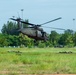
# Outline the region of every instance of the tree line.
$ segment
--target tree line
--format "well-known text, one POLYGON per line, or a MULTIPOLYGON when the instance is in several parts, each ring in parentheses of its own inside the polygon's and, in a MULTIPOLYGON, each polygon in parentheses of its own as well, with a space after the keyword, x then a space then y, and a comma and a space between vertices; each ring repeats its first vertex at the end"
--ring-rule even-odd
MULTIPOLYGON (((32 39, 27 36, 23 34, 18 32, 18 24, 17 26, 16 22, 8 21, 7 24, 4 24, 1 31, 3 33, 0 33, 0 47, 5 47, 6 45, 6 47, 10 46, 14 46, 19 47, 17 46, 22 47, 36 47, 34 46, 39 47, 72 47, 76 46, 76 32, 75 32, 72 30, 68 29, 63 32, 65 33, 60 34, 55 31, 51 31, 51 32, 52 33, 48 34, 49 38, 49 40, 45 42, 43 41, 38 41, 34 42, 34 39, 32 39)), ((28 25, 23 25, 23 27, 27 26, 28 25)), ((28 22, 28 20, 24 20, 27 22, 28 22)))

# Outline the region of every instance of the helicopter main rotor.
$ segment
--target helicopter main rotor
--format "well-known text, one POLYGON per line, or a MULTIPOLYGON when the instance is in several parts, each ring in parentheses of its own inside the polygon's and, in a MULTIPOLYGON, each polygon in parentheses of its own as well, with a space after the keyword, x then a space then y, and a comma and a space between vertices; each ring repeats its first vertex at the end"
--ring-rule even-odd
POLYGON ((60 16, 59 18, 57 18, 53 20, 46 22, 42 24, 39 25, 44 25, 57 20, 62 19, 60 16))
MULTIPOLYGON (((38 28, 44 25, 57 20, 62 19, 60 16, 59 18, 57 18, 53 20, 46 22, 42 24, 37 25, 35 24, 29 23, 24 21, 20 18, 14 19, 15 18, 10 18, 10 19, 18 22, 18 23, 22 22, 21 23, 30 25, 34 28, 38 30, 40 29, 38 28)), ((56 28, 52 27, 50 28, 57 29, 62 29, 60 28, 56 28)), ((49 27, 48 26, 48 28, 49 28, 49 27)))

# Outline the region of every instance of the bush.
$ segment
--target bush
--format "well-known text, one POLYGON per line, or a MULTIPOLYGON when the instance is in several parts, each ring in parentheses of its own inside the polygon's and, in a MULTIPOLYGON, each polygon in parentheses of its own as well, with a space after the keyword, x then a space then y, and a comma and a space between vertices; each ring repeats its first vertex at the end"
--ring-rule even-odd
POLYGON ((39 42, 38 46, 39 48, 43 48, 46 47, 45 43, 39 42))

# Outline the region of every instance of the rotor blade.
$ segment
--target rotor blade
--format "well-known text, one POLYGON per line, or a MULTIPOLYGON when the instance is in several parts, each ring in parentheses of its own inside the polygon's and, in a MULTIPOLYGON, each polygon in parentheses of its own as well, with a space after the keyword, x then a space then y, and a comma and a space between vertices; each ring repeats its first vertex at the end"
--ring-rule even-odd
POLYGON ((22 21, 19 22, 30 25, 35 26, 35 24, 29 23, 22 21))
POLYGON ((20 22, 20 20, 23 20, 20 18, 15 19, 13 18, 9 18, 12 20, 20 22))
POLYGON ((10 18, 11 20, 18 21, 22 23, 30 25, 35 26, 35 24, 28 23, 24 21, 17 19, 10 18))
POLYGON ((54 29, 61 30, 67 30, 62 28, 57 28, 51 27, 42 26, 42 27, 54 29))
POLYGON ((12 20, 17 21, 17 19, 9 18, 12 20))
POLYGON ((61 17, 60 17, 58 18, 57 18, 53 20, 46 22, 42 24, 39 25, 44 25, 51 22, 61 19, 61 17))

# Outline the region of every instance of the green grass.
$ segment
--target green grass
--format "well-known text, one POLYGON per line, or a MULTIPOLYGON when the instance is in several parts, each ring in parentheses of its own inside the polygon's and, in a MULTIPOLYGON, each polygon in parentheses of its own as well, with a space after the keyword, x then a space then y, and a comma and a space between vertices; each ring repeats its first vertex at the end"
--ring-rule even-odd
POLYGON ((60 73, 65 74, 69 73, 67 74, 76 74, 76 48, 0 48, 0 75, 2 74, 11 75, 27 74, 55 74, 60 73), (68 52, 70 51, 73 53, 58 53, 61 52, 66 52, 64 51, 68 52))

